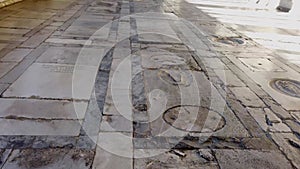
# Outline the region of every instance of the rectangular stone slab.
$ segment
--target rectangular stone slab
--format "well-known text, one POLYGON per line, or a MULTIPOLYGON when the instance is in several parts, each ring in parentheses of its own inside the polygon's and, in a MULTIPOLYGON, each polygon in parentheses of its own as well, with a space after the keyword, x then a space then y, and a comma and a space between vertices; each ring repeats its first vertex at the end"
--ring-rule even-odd
POLYGON ((25 99, 0 99, 0 117, 4 118, 6 117, 39 119, 83 119, 87 108, 87 102, 72 102, 68 101, 48 100, 25 99), (76 106, 76 111, 74 110, 76 106))
POLYGON ((69 65, 57 64, 45 64, 35 63, 29 67, 18 80, 13 83, 8 90, 4 93, 4 97, 20 97, 43 98, 47 98, 70 99, 84 99, 88 100, 90 97, 95 76, 93 67, 83 66, 78 68, 77 71, 78 75, 77 80, 75 85, 73 82, 73 76, 74 66, 69 65), (74 93, 72 91, 76 84, 76 96, 73 97, 74 93))
POLYGON ((4 119, 0 119, 0 135, 28 135, 32 136, 33 135, 45 135, 66 136, 78 136, 81 128, 81 125, 79 121, 75 120, 54 120, 50 121, 30 120, 24 120, 4 119))

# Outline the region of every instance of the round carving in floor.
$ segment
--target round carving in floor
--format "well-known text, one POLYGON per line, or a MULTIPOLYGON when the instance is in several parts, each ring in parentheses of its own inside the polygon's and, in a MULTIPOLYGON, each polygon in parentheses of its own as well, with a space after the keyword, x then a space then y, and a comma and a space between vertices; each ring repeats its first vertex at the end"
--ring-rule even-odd
POLYGON ((300 98, 300 82, 295 80, 287 79, 275 79, 271 81, 270 86, 277 91, 286 95, 294 97, 300 98))

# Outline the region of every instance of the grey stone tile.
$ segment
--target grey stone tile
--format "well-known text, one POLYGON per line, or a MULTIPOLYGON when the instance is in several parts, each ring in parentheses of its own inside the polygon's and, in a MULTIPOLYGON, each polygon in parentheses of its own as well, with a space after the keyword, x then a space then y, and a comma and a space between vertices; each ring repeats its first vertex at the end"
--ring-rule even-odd
POLYGON ((56 135, 69 136, 78 136, 80 131, 81 125, 80 121, 74 120, 61 120, 43 121, 37 120, 9 119, 0 119, 0 135, 53 135, 58 136, 56 135))
POLYGON ((73 72, 74 67, 70 65, 54 64, 47 64, 35 63, 30 66, 18 80, 13 83, 10 87, 3 95, 6 97, 12 96, 17 97, 45 98, 76 99, 84 99, 88 100, 91 94, 94 82, 95 71, 93 67, 84 66, 75 68, 77 72, 78 77, 73 77, 73 72), (73 88, 79 89, 74 93, 73 88), (85 85, 78 85, 83 84, 85 85))
POLYGON ((259 97, 254 94, 249 88, 245 87, 231 87, 230 90, 232 90, 232 91, 237 98, 237 99, 241 101, 243 105, 247 106, 258 107, 265 107, 265 104, 261 101, 259 97))
POLYGON ((173 169, 177 168, 184 169, 200 169, 198 168, 205 169, 215 169, 219 168, 213 156, 210 151, 211 150, 201 150, 203 149, 197 150, 175 150, 171 151, 165 150, 157 150, 149 149, 147 150, 135 150, 135 156, 140 158, 135 158, 134 161, 134 167, 135 169, 146 168, 168 168, 173 169), (143 158, 140 157, 146 156, 143 158))
POLYGON ((10 154, 12 151, 11 149, 1 149, 0 152, 0 167, 2 168, 4 164, 8 158, 10 154))
POLYGON ((79 54, 81 48, 62 47, 49 47, 36 61, 36 62, 45 63, 52 63, 69 64, 75 64, 79 54))
POLYGON ((33 50, 29 49, 21 49, 19 48, 18 50, 18 48, 14 50, 9 53, 2 58, 1 57, 1 61, 17 62, 19 62, 33 50))
POLYGON ((275 64, 270 60, 265 58, 239 58, 240 61, 244 64, 252 71, 276 71, 274 72, 282 71, 286 71, 283 69, 279 66, 275 64))
POLYGON ((87 108, 87 102, 78 102, 64 101, 46 100, 24 99, 5 99, 1 98, 0 101, 0 117, 5 118, 19 118, 42 119, 83 119, 87 108))
POLYGON ((6 73, 7 73, 17 65, 17 63, 11 62, 0 62, 0 77, 4 76, 6 73))
POLYGON ((246 85, 234 74, 234 73, 229 70, 214 70, 214 71, 216 74, 223 82, 226 86, 236 86, 237 88, 237 86, 241 87, 246 85))
POLYGON ((300 159, 298 158, 300 155, 299 147, 300 143, 298 138, 294 135, 291 133, 273 133, 272 136, 273 140, 276 142, 287 157, 297 169, 298 168, 300 167, 300 159))
POLYGON ((279 132, 291 132, 290 128, 279 119, 277 117, 275 120, 274 116, 275 116, 272 112, 268 112, 270 111, 269 109, 265 110, 258 108, 248 108, 248 110, 249 112, 256 121, 261 127, 264 131, 279 132))
POLYGON ((7 46, 7 44, 1 43, 0 44, 0 50, 1 50, 7 46))
POLYGON ((131 157, 127 157, 119 156, 118 154, 114 154, 107 150, 100 147, 97 147, 95 159, 94 157, 93 167, 91 168, 96 169, 108 168, 115 169, 123 168, 126 169, 133 169, 133 160, 131 157))
POLYGON ((300 112, 293 112, 291 113, 292 115, 295 119, 296 120, 299 122, 300 122, 300 112))
POLYGON ((219 70, 223 70, 228 69, 227 67, 220 59, 216 58, 203 58, 203 60, 202 60, 205 67, 219 70))
POLYGON ((29 29, 21 29, 7 28, 0 28, 0 33, 12 34, 16 34, 23 35, 30 31, 29 29))
POLYGON ((46 20, 36 19, 14 18, 6 18, 0 21, 1 25, 5 25, 5 27, 12 28, 19 28, 32 29, 44 22, 46 20))
POLYGON ((93 160, 94 152, 90 150, 72 149, 68 149, 65 148, 61 149, 32 149, 14 150, 9 158, 7 162, 2 169, 25 169, 29 168, 44 169, 49 169, 53 168, 60 169, 70 168, 79 169, 88 169, 91 167, 93 160))
POLYGON ((276 169, 280 169, 282 168, 291 169, 293 168, 289 162, 285 157, 285 156, 278 151, 263 152, 254 150, 212 150, 216 152, 215 153, 216 157, 221 168, 226 169, 230 169, 251 168, 255 168, 276 169))
POLYGON ((104 132, 106 131, 111 132, 115 131, 118 132, 132 132, 133 130, 133 123, 130 119, 126 119, 125 117, 118 115, 120 116, 102 116, 102 120, 100 126, 100 131, 104 132))

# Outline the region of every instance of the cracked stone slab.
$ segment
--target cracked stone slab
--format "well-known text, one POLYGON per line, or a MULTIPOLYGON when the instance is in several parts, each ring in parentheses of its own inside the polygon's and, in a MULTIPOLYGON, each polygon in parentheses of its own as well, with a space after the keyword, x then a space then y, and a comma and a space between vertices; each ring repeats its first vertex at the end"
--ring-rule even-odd
POLYGON ((264 131, 279 132, 291 132, 291 130, 286 124, 282 123, 282 122, 278 117, 274 117, 275 115, 268 109, 262 110, 264 109, 256 108, 247 108, 249 112, 251 115, 261 127, 264 131))
POLYGON ((46 100, 24 99, 6 99, 0 98, 0 117, 5 118, 19 118, 42 119, 83 119, 87 108, 87 102, 76 102, 68 101, 46 100))
POLYGON ((178 68, 192 70, 200 70, 199 66, 197 64, 188 50, 184 51, 177 50, 176 47, 172 47, 172 46, 169 47, 165 46, 168 48, 158 47, 148 47, 145 49, 140 51, 140 54, 142 58, 142 66, 145 68, 151 69, 155 69, 166 68, 166 69, 173 68, 178 68))
POLYGON ((293 168, 289 162, 285 157, 285 156, 278 151, 262 152, 263 151, 251 150, 212 150, 214 151, 219 164, 222 169, 234 169, 247 168, 251 168, 278 169, 283 169, 281 168, 291 169, 293 168))
MULTIPOLYGON (((159 76, 159 70, 148 70, 144 72, 145 80, 145 87, 148 98, 149 104, 149 115, 151 122, 151 131, 152 135, 160 134, 163 136, 180 136, 185 135, 184 131, 179 130, 173 126, 171 126, 163 120, 163 116, 165 111, 175 106, 184 105, 196 105, 201 106, 208 107, 222 115, 226 121, 226 125, 220 130, 216 132, 206 131, 214 136, 227 137, 229 136, 234 137, 246 137, 250 135, 231 110, 226 106, 225 102, 221 96, 218 92, 207 79, 203 73, 194 71, 190 72, 193 76, 192 77, 193 83, 188 85, 180 84, 180 90, 178 85, 173 85, 162 80, 159 76), (198 94, 196 89, 198 89, 198 94)), ((195 116, 189 116, 188 121, 195 122, 195 116)), ((205 119, 199 119, 205 121, 209 124, 210 122, 210 118, 205 119)), ((202 137, 201 133, 194 134, 199 137, 202 137)), ((189 124, 181 124, 183 127, 189 124)), ((183 113, 182 117, 187 118, 183 113)))
POLYGON ((147 150, 135 150, 135 155, 136 157, 140 156, 141 157, 145 156, 145 158, 135 158, 134 161, 134 167, 135 169, 146 168, 168 168, 173 169, 177 168, 184 169, 216 169, 219 167, 218 166, 215 159, 210 151, 211 150, 206 150, 202 149, 198 150, 170 150, 172 151, 164 150, 156 150, 151 149, 147 150), (151 157, 147 157, 148 154, 151 157))
POLYGON ((265 105, 258 96, 255 95, 249 88, 245 87, 231 87, 230 90, 236 95, 237 99, 241 101, 245 106, 260 107, 265 107, 265 105))
POLYGON ((64 148, 62 149, 32 149, 14 150, 10 156, 8 160, 3 167, 3 169, 26 169, 30 168, 43 169, 50 169, 54 168, 59 169, 72 168, 89 169, 91 166, 93 161, 94 151, 90 150, 72 149, 68 149, 64 148))
MULTIPOLYGON (((295 80, 299 79, 299 73, 294 70, 290 67, 289 67, 284 63, 277 59, 267 59, 273 63, 268 68, 264 68, 264 72, 263 70, 259 71, 253 71, 251 70, 244 64, 233 54, 234 55, 227 55, 228 59, 230 60, 238 67, 252 80, 260 86, 267 93, 284 108, 287 110, 294 110, 292 111, 300 110, 300 107, 298 103, 299 102, 299 98, 292 97, 281 93, 273 89, 270 85, 271 82, 275 79, 286 79, 295 80), (275 69, 279 67, 286 71, 275 72, 277 71, 266 71, 266 69, 272 69, 273 65, 275 69)), ((249 58, 253 60, 257 60, 262 59, 260 58, 249 58)), ((267 58, 261 57, 265 59, 267 58)))
POLYGON ((291 161, 296 168, 299 168, 300 166, 300 158, 299 160, 300 152, 299 148, 300 144, 299 140, 294 134, 290 133, 273 133, 271 135, 275 142, 279 145, 280 149, 284 152, 289 160, 291 160, 291 161))

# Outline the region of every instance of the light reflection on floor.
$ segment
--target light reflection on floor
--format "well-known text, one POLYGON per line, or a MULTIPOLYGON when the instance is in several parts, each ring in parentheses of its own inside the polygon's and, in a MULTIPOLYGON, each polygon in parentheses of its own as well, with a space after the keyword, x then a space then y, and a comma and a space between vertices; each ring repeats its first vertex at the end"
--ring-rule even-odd
POLYGON ((277 53, 290 64, 291 63, 300 67, 300 6, 297 2, 293 1, 293 7, 289 13, 279 12, 275 10, 279 3, 279 0, 272 1, 270 0, 249 0, 236 0, 232 1, 218 0, 186 0, 187 2, 195 4, 200 9, 211 16, 217 18, 221 22, 232 27, 238 31, 251 38, 260 44, 267 48, 276 50, 277 53))

